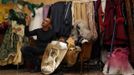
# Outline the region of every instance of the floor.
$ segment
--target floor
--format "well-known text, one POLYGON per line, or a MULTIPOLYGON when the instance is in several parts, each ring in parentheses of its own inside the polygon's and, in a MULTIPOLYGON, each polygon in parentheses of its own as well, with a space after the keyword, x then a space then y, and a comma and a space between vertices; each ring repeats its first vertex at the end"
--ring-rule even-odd
MULTIPOLYGON (((77 65, 73 67, 68 67, 70 68, 66 67, 62 66, 62 67, 57 68, 56 72, 55 72, 52 74, 50 75, 103 75, 102 72, 101 72, 99 67, 97 66, 91 66, 91 64, 88 68, 88 66, 83 66, 83 68, 81 71, 80 67, 77 67, 81 65, 77 65)), ((4 66, 0 66, 0 75, 44 75, 40 72, 36 73, 32 73, 28 72, 23 68, 25 66, 18 66, 20 67, 12 65, 8 65, 6 66, 2 67, 4 66)))
MULTIPOLYGON (((35 73, 26 72, 21 70, 17 71, 18 70, 1 70, 0 73, 0 75, 43 75, 41 72, 35 73)), ((101 72, 97 71, 96 72, 92 72, 80 73, 61 73, 51 74, 54 75, 103 75, 101 72)))

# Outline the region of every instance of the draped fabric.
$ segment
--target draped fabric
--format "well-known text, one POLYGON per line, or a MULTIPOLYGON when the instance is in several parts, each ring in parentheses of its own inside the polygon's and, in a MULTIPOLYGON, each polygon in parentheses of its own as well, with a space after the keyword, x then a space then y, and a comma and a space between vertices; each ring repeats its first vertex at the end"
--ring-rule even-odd
POLYGON ((4 65, 11 64, 12 63, 16 53, 16 48, 18 47, 16 47, 18 39, 17 35, 13 33, 12 32, 12 28, 11 27, 6 31, 3 42, 0 48, 0 65, 4 65))
POLYGON ((56 2, 58 3, 54 3, 51 7, 51 11, 50 15, 52 15, 50 17, 52 21, 52 26, 54 30, 58 35, 58 36, 62 36, 67 37, 70 35, 72 27, 72 18, 71 14, 72 16, 71 7, 71 2, 56 2))
POLYGON ((27 41, 26 38, 24 40, 24 25, 17 25, 16 22, 12 22, 12 26, 7 29, 7 30, 4 37, 2 44, 0 47, 0 65, 14 64, 18 64, 21 63, 21 54, 20 49, 23 45, 27 43, 28 39, 27 41))
POLYGON ((105 14, 102 10, 102 6, 101 4, 98 10, 98 14, 99 22, 100 32, 104 32, 105 27, 104 26, 104 15, 105 17, 104 13, 105 14))
POLYGON ((67 62, 67 66, 70 66, 68 67, 75 65, 75 64, 77 61, 78 56, 81 51, 81 48, 80 47, 75 45, 75 39, 74 41, 73 37, 69 37, 67 40, 68 48, 68 50, 65 56, 65 61, 67 62))
POLYGON ((108 59, 104 67, 103 72, 104 74, 109 75, 109 74, 112 75, 133 75, 134 73, 134 71, 128 60, 128 48, 115 48, 111 55, 108 56, 108 59), (108 68, 109 66, 109 70, 108 72, 108 68))
POLYGON ((116 26, 116 31, 114 33, 115 33, 114 42, 113 44, 117 46, 118 45, 124 45, 122 44, 126 45, 127 43, 126 44, 127 40, 126 31, 124 25, 125 25, 125 21, 124 16, 123 16, 121 7, 122 3, 120 0, 119 1, 113 0, 115 1, 107 0, 106 3, 105 13, 101 11, 103 10, 102 9, 101 0, 98 0, 98 6, 97 4, 98 8, 99 22, 100 29, 101 31, 104 35, 104 37, 102 38, 105 45, 111 45, 112 37, 113 35, 114 26, 116 26))
POLYGON ((72 21, 73 19, 72 24, 73 26, 77 20, 82 20, 87 22, 88 20, 87 21, 87 16, 86 11, 87 13, 86 7, 86 3, 82 3, 72 2, 72 18, 73 16, 72 21))
POLYGON ((74 26, 79 24, 77 23, 83 23, 81 24, 85 23, 83 24, 87 26, 84 26, 82 27, 83 31, 80 31, 84 33, 82 33, 83 35, 83 37, 88 39, 89 40, 95 40, 97 38, 97 34, 95 22, 94 8, 93 1, 91 1, 86 3, 74 2, 76 1, 73 2, 72 0, 72 25, 74 26), (84 27, 88 30, 84 31, 84 29, 83 27, 84 27), (85 36, 85 35, 89 35, 90 36, 85 36))
POLYGON ((8 15, 9 20, 13 20, 17 21, 18 24, 23 24, 24 26, 26 22, 25 21, 26 14, 25 14, 21 12, 17 12, 13 9, 10 9, 9 12, 9 17, 8 15))
POLYGON ((4 34, 10 25, 8 22, 4 22, 0 23, 0 34, 4 34))
POLYGON ((128 25, 128 29, 129 41, 129 45, 131 50, 130 51, 130 61, 133 65, 134 61, 134 54, 133 56, 134 52, 134 20, 133 22, 134 18, 134 0, 124 0, 126 12, 127 17, 126 15, 128 25), (133 5, 133 7, 130 6, 133 5), (132 16, 133 14, 133 18, 132 16), (132 21, 132 19, 133 19, 133 20, 132 21))
POLYGON ((98 36, 95 22, 95 16, 94 11, 95 13, 93 2, 89 2, 89 4, 87 4, 87 8, 85 9, 87 9, 88 21, 88 26, 91 31, 93 35, 92 36, 92 40, 96 40, 98 36))
POLYGON ((43 10, 43 19, 47 18, 49 13, 50 5, 44 5, 43 10))
MULTIPOLYGON (((41 7, 35 10, 35 15, 36 13, 35 17, 33 17, 30 24, 29 29, 31 31, 35 29, 41 28, 43 26, 41 26, 43 19, 43 7, 41 7)), ((37 37, 37 36, 33 36, 33 37, 36 41, 37 37)))
POLYGON ((133 29, 134 27, 134 1, 132 0, 131 0, 132 2, 132 9, 131 7, 132 11, 132 15, 133 25, 133 29))

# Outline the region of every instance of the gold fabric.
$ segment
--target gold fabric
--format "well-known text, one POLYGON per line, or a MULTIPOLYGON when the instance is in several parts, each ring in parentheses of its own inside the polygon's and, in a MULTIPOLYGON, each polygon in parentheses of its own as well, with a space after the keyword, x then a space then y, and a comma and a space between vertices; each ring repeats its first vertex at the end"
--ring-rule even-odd
POLYGON ((87 10, 86 7, 86 3, 72 2, 72 9, 73 13, 72 11, 73 21, 73 26, 74 24, 77 20, 82 20, 87 22, 88 17, 87 16, 87 12, 86 14, 87 10))
POLYGON ((68 45, 68 50, 66 54, 65 59, 69 67, 74 65, 77 61, 78 55, 81 50, 81 48, 77 46, 76 48, 75 43, 75 42, 73 38, 71 37, 69 37, 67 41, 68 45))
POLYGON ((82 45, 81 51, 82 50, 80 53, 80 57, 79 55, 81 61, 84 62, 82 61, 86 61, 90 59, 92 50, 92 43, 87 42, 83 44, 82 45))
MULTIPOLYGON (((20 51, 22 46, 22 42, 20 41, 18 41, 17 44, 17 49, 16 54, 13 60, 13 64, 17 65, 18 64, 22 63, 22 55, 21 51, 20 51)), ((21 39, 21 38, 20 37, 20 39, 21 39)))
POLYGON ((98 36, 95 23, 95 15, 94 11, 95 13, 94 8, 93 2, 89 2, 88 4, 87 2, 87 9, 86 7, 87 11, 88 23, 89 28, 93 34, 92 40, 98 39, 97 38, 98 36))
POLYGON ((92 36, 90 40, 95 40, 96 39, 98 35, 97 34, 95 22, 94 8, 93 1, 88 2, 86 3, 82 2, 78 2, 72 1, 72 25, 77 25, 74 23, 77 23, 79 21, 86 23, 87 26, 88 24, 88 29, 91 30, 89 31, 93 33, 89 36, 92 36))

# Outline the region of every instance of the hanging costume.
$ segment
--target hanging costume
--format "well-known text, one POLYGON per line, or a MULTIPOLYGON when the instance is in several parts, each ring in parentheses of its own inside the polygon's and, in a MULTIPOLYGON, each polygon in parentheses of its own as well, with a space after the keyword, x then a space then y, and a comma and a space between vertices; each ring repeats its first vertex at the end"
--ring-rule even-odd
MULTIPOLYGON (((105 13, 102 9, 102 7, 101 2, 98 1, 100 6, 99 5, 98 12, 99 24, 100 28, 99 26, 100 30, 100 32, 103 33, 105 29, 104 26, 104 21, 105 13)), ((101 1, 101 0, 100 0, 100 1, 101 1)))
POLYGON ((9 28, 9 23, 7 22, 4 22, 0 23, 0 34, 5 34, 6 30, 9 28))
POLYGON ((71 9, 71 2, 56 2, 58 3, 54 3, 51 7, 51 10, 50 17, 52 21, 52 27, 54 30, 58 35, 58 36, 62 36, 67 37, 70 35, 72 27, 72 18, 71 14, 72 16, 71 9))
MULTIPOLYGON (((112 1, 108 0, 107 0, 106 4, 105 15, 104 23, 101 23, 101 21, 99 21, 101 26, 100 27, 103 32, 104 29, 104 39, 103 37, 104 41, 105 46, 106 45, 110 45, 111 43, 112 36, 113 32, 114 25, 116 24, 116 33, 114 43, 114 45, 119 45, 126 44, 127 39, 124 27, 124 18, 123 18, 119 2, 117 0, 114 4, 112 1), (115 17, 116 15, 116 19, 115 17)), ((99 20, 102 20, 102 18, 99 18, 99 20)), ((98 7, 101 9, 101 6, 98 7)), ((101 15, 101 13, 98 14, 101 15)), ((100 10, 99 12, 101 12, 100 10)))
POLYGON ((26 41, 28 40, 24 39, 24 25, 19 25, 15 22, 12 22, 12 26, 6 31, 3 42, 0 48, 0 65, 14 64, 18 64, 21 63, 21 55, 20 48, 28 42, 26 41))
POLYGON ((81 48, 80 47, 75 45, 75 39, 74 41, 73 37, 69 37, 67 40, 67 44, 68 50, 65 56, 65 61, 67 62, 67 66, 70 67, 74 65, 75 65, 75 64, 77 61, 78 56, 81 50, 81 48))
POLYGON ((21 24, 26 25, 25 18, 26 16, 27 15, 21 12, 17 12, 13 9, 10 9, 9 12, 9 18, 8 16, 9 20, 13 20, 17 21, 18 24, 21 24))
MULTIPOLYGON (((95 41, 97 39, 98 35, 96 30, 95 19, 94 10, 93 1, 86 2, 78 1, 79 2, 72 1, 72 23, 73 21, 72 25, 75 27, 72 29, 72 34, 71 32, 72 37, 76 40, 74 41, 79 41, 77 42, 82 44, 82 48, 80 53, 80 57, 79 55, 81 62, 89 60, 90 56, 91 56, 92 48, 92 41, 95 41), (83 40, 87 40, 86 42, 82 43, 83 40)), ((78 43, 77 45, 79 45, 78 43)))
POLYGON ((36 13, 35 14, 35 9, 37 9, 43 6, 44 4, 43 3, 39 4, 35 4, 25 1, 19 1, 17 2, 23 6, 27 5, 28 9, 33 13, 32 17, 35 17, 36 13))
POLYGON ((44 5, 43 10, 43 19, 47 18, 49 13, 51 12, 49 12, 50 6, 51 5, 44 5))
POLYGON ((107 74, 114 75, 133 75, 134 73, 134 71, 128 60, 128 50, 129 52, 128 48, 115 48, 111 55, 112 56, 108 56, 108 60, 105 65, 103 71, 103 73, 107 75, 107 74), (108 73, 108 66, 110 66, 109 71, 108 73))
POLYGON ((86 39, 89 40, 95 40, 97 37, 97 35, 95 23, 95 19, 94 12, 93 1, 91 1, 87 3, 83 3, 79 1, 80 2, 77 2, 73 1, 72 4, 72 18, 73 16, 72 21, 74 26, 74 28, 77 24, 80 29, 80 31, 79 31, 81 36, 86 39))
MULTIPOLYGON (((132 5, 133 5, 131 8, 132 10, 132 18, 133 22, 134 22, 134 1, 132 0, 130 1, 132 1, 132 5)), ((134 23, 133 24, 133 30, 134 28, 134 23)))
POLYGON ((122 5, 121 0, 106 0, 106 4, 105 15, 102 11, 102 9, 101 0, 98 0, 99 4, 98 2, 98 6, 99 24, 101 29, 100 29, 103 34, 104 32, 103 42, 104 40, 104 46, 107 45, 105 46, 110 46, 111 44, 111 50, 110 48, 111 53, 108 56, 107 62, 106 63, 103 69, 103 73, 105 74, 109 74, 112 75, 110 74, 116 75, 120 74, 125 75, 132 75, 134 73, 132 68, 128 61, 128 48, 114 48, 113 50, 113 47, 125 45, 126 47, 127 43, 127 37, 125 33, 124 23, 125 20, 122 14, 121 5, 122 5), (104 18, 104 23, 103 20, 103 16, 104 18))
MULTIPOLYGON (((35 17, 32 18, 31 21, 29 28, 30 31, 43 27, 41 26, 43 19, 43 7, 39 7, 41 8, 35 9, 35 13, 36 13, 35 17)), ((37 36, 33 36, 33 37, 36 41, 37 37, 37 36)))

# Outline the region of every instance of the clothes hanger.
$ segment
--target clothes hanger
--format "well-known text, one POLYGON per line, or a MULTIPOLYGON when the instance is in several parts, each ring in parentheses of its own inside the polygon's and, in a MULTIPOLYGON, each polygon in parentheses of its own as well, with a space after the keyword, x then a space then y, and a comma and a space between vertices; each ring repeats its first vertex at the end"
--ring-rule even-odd
MULTIPOLYGON (((64 19, 66 19, 69 9, 70 5, 71 7, 71 3, 70 1, 67 7, 67 10, 66 10, 64 19)), ((66 0, 66 5, 68 3, 66 0)))

